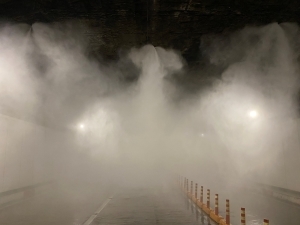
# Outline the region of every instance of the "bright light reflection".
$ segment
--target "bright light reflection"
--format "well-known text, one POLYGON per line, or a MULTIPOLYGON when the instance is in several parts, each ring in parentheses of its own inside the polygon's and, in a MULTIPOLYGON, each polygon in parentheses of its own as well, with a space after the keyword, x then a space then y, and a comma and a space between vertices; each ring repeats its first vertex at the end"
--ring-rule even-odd
POLYGON ((80 124, 78 125, 79 129, 84 130, 85 126, 85 124, 81 123, 83 124, 80 124))
POLYGON ((254 118, 255 118, 259 115, 258 114, 256 110, 252 110, 248 113, 249 117, 254 118))

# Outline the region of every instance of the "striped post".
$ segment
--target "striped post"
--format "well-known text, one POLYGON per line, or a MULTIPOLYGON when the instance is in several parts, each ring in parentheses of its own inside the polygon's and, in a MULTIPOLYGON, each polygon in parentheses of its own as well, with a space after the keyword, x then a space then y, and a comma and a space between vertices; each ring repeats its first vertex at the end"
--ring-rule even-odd
POLYGON ((200 200, 201 203, 203 203, 203 186, 201 186, 200 200))
POLYGON ((197 201, 197 194, 198 188, 198 184, 196 182, 195 187, 195 198, 197 201))
POLYGON ((186 186, 187 184, 186 189, 187 193, 189 191, 188 182, 188 178, 187 181, 186 186))
POLYGON ((218 215, 219 211, 218 209, 219 207, 218 206, 219 204, 218 201, 219 203, 218 198, 218 194, 215 194, 215 215, 218 215))
POLYGON ((210 208, 210 189, 207 189, 207 207, 210 208))
POLYGON ((262 224, 266 225, 269 225, 269 220, 268 219, 264 219, 264 223, 262 224))
POLYGON ((245 208, 241 208, 241 225, 246 225, 245 212, 245 208))
POLYGON ((226 224, 229 225, 230 225, 230 203, 228 199, 226 199, 226 224))
POLYGON ((191 196, 193 193, 193 181, 191 181, 191 185, 190 190, 191 196))

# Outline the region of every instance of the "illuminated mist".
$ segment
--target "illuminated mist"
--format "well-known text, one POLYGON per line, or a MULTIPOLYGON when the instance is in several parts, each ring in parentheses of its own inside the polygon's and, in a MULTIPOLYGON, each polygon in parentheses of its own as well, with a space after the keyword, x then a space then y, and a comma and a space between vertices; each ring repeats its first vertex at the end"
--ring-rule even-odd
MULTIPOLYGON (((299 27, 294 24, 272 24, 262 27, 248 27, 227 35, 207 35, 202 38, 200 47, 203 60, 207 63, 199 67, 195 76, 199 78, 199 89, 191 94, 182 83, 178 82, 177 76, 184 80, 190 76, 186 63, 176 51, 148 45, 130 50, 116 62, 102 63, 88 55, 88 45, 81 33, 84 28, 72 23, 46 25, 42 24, 35 24, 31 27, 24 25, 2 25, 0 32, 0 82, 1 114, 38 124, 40 131, 33 131, 30 126, 18 130, 16 134, 6 138, 16 139, 29 138, 41 132, 46 132, 46 141, 37 145, 34 154, 44 155, 35 159, 45 161, 43 180, 51 179, 91 183, 104 180, 122 186, 149 186, 161 183, 166 176, 174 173, 190 176, 215 189, 224 181, 227 187, 238 188, 251 182, 264 182, 300 191, 300 183, 291 182, 292 171, 299 167, 297 160, 292 160, 292 154, 300 160, 299 145, 296 137, 291 141, 293 135, 298 135, 299 127, 297 118, 298 114, 299 68, 299 27), (211 75, 212 85, 206 88, 200 88, 200 80, 207 77, 207 67, 219 68, 211 75), (128 71, 132 71, 134 79, 125 82, 128 71), (283 159, 282 154, 288 157, 283 159)), ((12 158, 20 156, 16 154, 12 158)))

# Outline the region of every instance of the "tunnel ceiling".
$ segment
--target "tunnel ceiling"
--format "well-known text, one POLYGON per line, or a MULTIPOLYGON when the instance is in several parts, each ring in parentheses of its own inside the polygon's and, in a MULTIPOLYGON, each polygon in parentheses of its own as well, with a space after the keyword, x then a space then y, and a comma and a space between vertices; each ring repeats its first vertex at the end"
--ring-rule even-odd
POLYGON ((113 58, 117 56, 120 49, 128 49, 133 46, 139 46, 149 43, 167 48, 174 48, 182 52, 183 56, 190 62, 197 61, 198 54, 201 35, 208 33, 216 33, 233 30, 244 27, 246 25, 258 25, 273 22, 285 22, 287 21, 296 22, 300 21, 300 2, 296 0, 285 1, 281 0, 70 0, 66 1, 60 0, 0 0, 0 15, 2 19, 17 22, 24 22, 30 24, 37 22, 48 22, 46 23, 76 19, 87 25, 88 29, 85 33, 89 38, 93 51, 101 53, 104 57, 113 58))

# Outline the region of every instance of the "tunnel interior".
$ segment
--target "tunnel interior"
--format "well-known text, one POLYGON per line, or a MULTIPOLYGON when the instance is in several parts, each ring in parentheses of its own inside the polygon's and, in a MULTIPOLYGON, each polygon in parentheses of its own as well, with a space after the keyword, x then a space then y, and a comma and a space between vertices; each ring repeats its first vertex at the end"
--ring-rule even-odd
POLYGON ((56 224, 117 224, 217 224, 205 210, 216 213, 214 195, 220 194, 220 213, 224 218, 224 224, 229 224, 225 210, 225 199, 231 199, 231 223, 240 224, 240 206, 249 209, 245 220, 250 224, 268 224, 262 219, 269 218, 272 224, 299 225, 300 181, 298 174, 300 167, 299 79, 300 35, 299 22, 300 2, 272 0, 259 1, 249 0, 136 0, 65 0, 0 0, 0 224, 56 224), (211 193, 211 202, 199 203, 200 186, 205 186, 205 199, 211 193))

